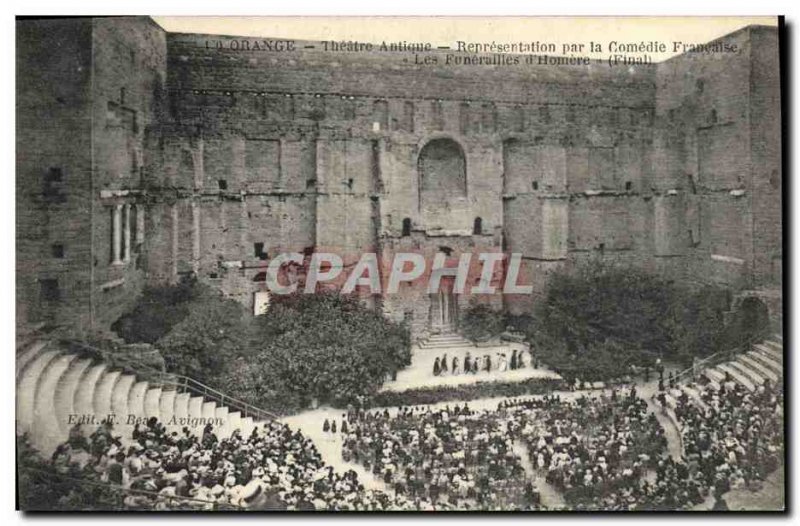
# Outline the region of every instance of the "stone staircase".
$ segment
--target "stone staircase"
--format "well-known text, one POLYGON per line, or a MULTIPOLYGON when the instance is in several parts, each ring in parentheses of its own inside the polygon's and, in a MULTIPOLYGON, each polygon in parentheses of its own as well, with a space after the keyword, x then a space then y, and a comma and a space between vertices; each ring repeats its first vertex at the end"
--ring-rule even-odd
MULTIPOLYGON (((703 369, 701 375, 711 387, 718 391, 725 381, 738 383, 750 391, 754 391, 767 380, 774 385, 783 377, 783 351, 782 336, 774 335, 768 339, 752 345, 749 351, 737 355, 734 359, 703 369)), ((698 390, 691 384, 682 384, 678 388, 672 389, 666 394, 667 405, 673 409, 677 406, 677 400, 684 392, 692 403, 703 409, 708 408, 701 398, 698 390)))
POLYGON ((208 419, 220 419, 214 428, 220 438, 228 437, 236 430, 248 435, 264 414, 236 400, 219 397, 209 388, 204 396, 200 390, 174 381, 148 382, 128 368, 116 367, 96 357, 83 355, 54 340, 29 337, 18 341, 16 363, 16 426, 18 436, 28 432, 31 443, 44 455, 49 456, 56 446, 68 439, 69 431, 76 423, 80 423, 82 432, 88 436, 111 412, 116 416, 114 430, 125 442, 129 441, 134 427, 134 419, 158 418, 171 431, 180 431, 186 426, 192 433, 201 434, 208 419), (207 419, 193 422, 180 421, 186 419, 207 419))
POLYGON ((422 341, 417 345, 422 349, 444 349, 458 347, 458 348, 469 347, 474 347, 473 342, 456 333, 446 333, 433 335, 422 341))

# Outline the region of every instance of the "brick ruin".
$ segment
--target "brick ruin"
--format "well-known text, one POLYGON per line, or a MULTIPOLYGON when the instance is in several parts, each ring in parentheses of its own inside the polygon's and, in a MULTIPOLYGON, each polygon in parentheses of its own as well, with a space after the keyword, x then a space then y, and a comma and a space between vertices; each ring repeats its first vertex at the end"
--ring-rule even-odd
MULTIPOLYGON (((147 17, 26 20, 17 22, 17 323, 44 322, 90 330, 106 328, 128 309, 147 283, 172 282, 189 273, 252 308, 266 289, 263 274, 266 261, 280 252, 331 249, 343 255, 348 268, 364 253, 420 252, 430 257, 442 251, 455 260, 464 252, 521 252, 532 294, 482 297, 516 314, 531 308, 554 269, 597 256, 648 268, 683 281, 726 285, 735 294, 779 293, 782 284, 781 135, 778 29, 751 25, 719 39, 741 46, 738 54, 683 54, 658 64, 611 68, 600 63, 578 66, 417 66, 399 53, 338 53, 296 45, 294 50, 267 51, 252 38, 167 33, 147 17)), ((408 321, 418 336, 457 322, 471 295, 432 294, 411 286, 399 294, 365 298, 393 319, 408 321)))

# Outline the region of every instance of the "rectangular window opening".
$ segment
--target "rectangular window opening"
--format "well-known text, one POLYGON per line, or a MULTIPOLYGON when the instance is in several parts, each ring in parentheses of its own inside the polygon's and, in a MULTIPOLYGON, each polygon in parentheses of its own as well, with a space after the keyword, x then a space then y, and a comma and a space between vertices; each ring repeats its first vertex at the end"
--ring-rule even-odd
POLYGON ((52 167, 48 169, 47 178, 47 182, 61 182, 63 177, 63 173, 62 168, 58 167, 52 167))
POLYGON ((254 253, 255 257, 261 260, 265 260, 268 259, 268 255, 264 250, 264 242, 257 242, 253 244, 254 248, 254 253))
POLYGON ((40 295, 42 300, 47 301, 56 301, 60 300, 60 292, 58 279, 52 278, 48 278, 44 279, 40 279, 40 295))

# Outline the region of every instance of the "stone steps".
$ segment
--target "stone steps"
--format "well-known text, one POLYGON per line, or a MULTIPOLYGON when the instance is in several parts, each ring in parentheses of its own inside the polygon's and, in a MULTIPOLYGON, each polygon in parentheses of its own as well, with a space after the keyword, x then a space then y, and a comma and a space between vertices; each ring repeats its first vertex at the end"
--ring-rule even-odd
MULTIPOLYGON (((782 356, 782 345, 773 340, 759 344, 755 344, 749 352, 736 356, 733 360, 715 365, 704 369, 700 374, 708 380, 707 387, 717 391, 725 384, 736 383, 753 392, 766 381, 777 382, 783 377, 782 356), (726 383, 726 372, 730 381, 726 383)), ((678 386, 681 391, 686 394, 691 405, 700 411, 707 412, 709 407, 702 398, 701 391, 692 384, 678 386)), ((671 389, 666 395, 667 406, 673 410, 676 406, 674 400, 680 398, 680 394, 671 389)))
POLYGON ((751 370, 758 373, 762 378, 766 378, 773 382, 777 382, 780 376, 780 375, 746 354, 737 357, 737 360, 742 364, 747 366, 751 370))
POLYGON ((756 385, 747 377, 738 370, 727 363, 724 363, 717 365, 716 369, 729 376, 735 382, 743 386, 750 391, 755 391, 756 385))
POLYGON ((715 368, 707 368, 703 371, 703 375, 710 381, 719 386, 725 383, 725 374, 721 371, 715 368))
POLYGON ((258 423, 251 416, 243 417, 239 412, 202 397, 176 391, 174 387, 153 385, 131 373, 122 371, 107 364, 59 348, 58 344, 49 341, 33 340, 20 346, 17 353, 16 380, 17 434, 28 433, 32 443, 44 456, 49 456, 55 447, 66 440, 72 427, 80 421, 83 434, 90 435, 109 413, 114 413, 117 419, 114 431, 125 443, 129 441, 134 426, 128 423, 129 414, 138 419, 156 417, 172 431, 180 431, 186 426, 195 434, 202 434, 204 425, 170 424, 172 418, 222 419, 222 425, 215 425, 215 430, 221 438, 227 437, 237 430, 246 435, 250 434, 258 423))
POLYGON ((763 344, 754 344, 752 349, 763 354, 774 361, 782 364, 783 360, 782 350, 777 349, 771 345, 763 344))
POLYGON ((682 391, 687 394, 692 403, 700 408, 705 412, 708 408, 707 404, 703 401, 699 391, 688 385, 684 385, 680 387, 682 391))
MULTIPOLYGON (((76 414, 78 413, 75 402, 77 393, 83 379, 91 368, 92 363, 92 359, 79 359, 79 361, 69 368, 59 381, 54 395, 56 415, 67 415, 76 414)), ((57 417, 57 421, 60 434, 68 433, 69 429, 68 415, 67 419, 57 417)))
POLYGON ((764 383, 765 377, 751 367, 739 361, 737 356, 737 360, 727 362, 726 365, 737 372, 738 374, 742 375, 756 387, 764 383))
POLYGON ((161 387, 155 387, 147 390, 144 397, 144 415, 149 418, 152 417, 158 417, 160 413, 160 399, 163 393, 161 387))
POLYGON ((474 345, 471 341, 458 334, 451 334, 433 335, 419 343, 419 347, 423 349, 443 349, 457 347, 473 347, 474 345))
MULTIPOLYGON (((726 372, 729 381, 737 383, 750 391, 754 391, 767 380, 774 383, 779 382, 783 375, 782 344, 774 338, 760 343, 754 344, 749 352, 736 356, 734 360, 726 362, 704 369, 701 374, 706 378, 713 389, 718 390, 722 384, 726 383, 726 372)), ((702 401, 699 397, 699 393, 694 392, 685 385, 680 388, 699 406, 702 401)))
POLYGON ((745 354, 771 370, 782 375, 783 369, 782 363, 774 359, 773 355, 754 347, 753 351, 745 354))
POLYGON ((21 352, 17 354, 16 361, 16 381, 19 382, 21 371, 25 369, 28 364, 42 352, 43 352, 50 342, 45 340, 38 340, 32 342, 24 348, 21 352))
POLYGON ((39 436, 48 449, 54 449, 60 441, 60 430, 59 419, 56 413, 55 395, 59 381, 65 374, 73 361, 79 358, 74 355, 59 355, 49 363, 48 367, 43 371, 40 378, 34 406, 34 418, 32 435, 39 436))

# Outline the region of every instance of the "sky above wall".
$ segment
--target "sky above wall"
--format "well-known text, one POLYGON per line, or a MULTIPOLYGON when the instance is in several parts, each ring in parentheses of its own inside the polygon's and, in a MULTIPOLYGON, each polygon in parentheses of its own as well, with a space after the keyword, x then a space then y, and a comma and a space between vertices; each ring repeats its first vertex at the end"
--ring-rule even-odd
POLYGON ((638 43, 664 42, 667 51, 644 51, 654 62, 663 61, 682 52, 674 49, 673 42, 702 44, 752 24, 777 26, 778 17, 481 17, 351 17, 162 17, 152 17, 165 31, 176 32, 321 41, 331 40, 335 41, 352 40, 376 44, 401 41, 430 43, 434 46, 449 46, 454 49, 458 41, 499 44, 536 41, 556 44, 558 50, 557 55, 577 54, 603 60, 609 55, 608 46, 611 42, 638 43), (603 51, 598 53, 589 49, 589 42, 603 43, 603 51), (563 44, 584 44, 583 50, 574 47, 566 51, 563 44))

